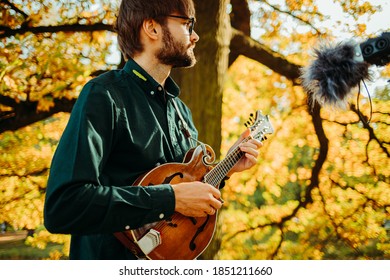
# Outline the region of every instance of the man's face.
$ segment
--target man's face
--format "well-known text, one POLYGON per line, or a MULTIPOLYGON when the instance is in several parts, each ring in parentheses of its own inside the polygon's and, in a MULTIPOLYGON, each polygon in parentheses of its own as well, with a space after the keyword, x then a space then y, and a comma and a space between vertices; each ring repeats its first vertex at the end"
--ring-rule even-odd
POLYGON ((161 63, 166 65, 170 65, 175 68, 178 67, 190 67, 196 64, 196 60, 193 50, 195 46, 195 42, 188 41, 189 35, 187 34, 178 34, 181 36, 177 36, 181 39, 175 39, 169 29, 167 25, 162 26, 163 34, 162 44, 162 48, 158 51, 157 56, 161 63))

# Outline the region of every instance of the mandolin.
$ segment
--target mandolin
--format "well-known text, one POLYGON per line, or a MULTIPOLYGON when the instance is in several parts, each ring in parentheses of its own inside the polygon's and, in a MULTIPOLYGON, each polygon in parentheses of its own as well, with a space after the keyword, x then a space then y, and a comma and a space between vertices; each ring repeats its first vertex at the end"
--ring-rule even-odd
MULTIPOLYGON (((171 260, 175 259, 188 260, 197 258, 207 247, 211 241, 216 227, 217 213, 203 217, 189 217, 176 212, 172 216, 164 220, 144 225, 140 228, 114 233, 121 243, 139 258, 157 260, 171 260)), ((220 184, 232 168, 240 159, 244 154, 237 146, 230 151, 225 158, 218 163, 214 163, 215 159, 215 154, 210 146, 203 144, 189 150, 186 154, 182 163, 169 163, 163 164, 153 169, 136 180, 134 185, 147 187, 151 185, 166 184, 176 184, 182 182, 202 181, 218 188, 220 184)), ((267 116, 262 115, 258 110, 249 123, 250 135, 243 142, 247 141, 252 138, 262 141, 266 138, 265 134, 272 134, 274 130, 267 116)))

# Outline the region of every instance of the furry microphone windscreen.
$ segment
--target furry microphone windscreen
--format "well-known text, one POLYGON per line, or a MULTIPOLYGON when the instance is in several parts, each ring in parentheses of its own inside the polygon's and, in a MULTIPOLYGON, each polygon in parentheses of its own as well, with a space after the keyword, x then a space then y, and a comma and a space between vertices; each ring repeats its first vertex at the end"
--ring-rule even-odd
POLYGON ((370 79, 368 70, 369 65, 361 59, 357 59, 356 54, 356 45, 352 42, 344 42, 333 46, 322 43, 317 49, 314 49, 314 59, 312 63, 301 69, 301 79, 304 90, 308 93, 310 102, 317 102, 322 106, 327 106, 345 109, 347 106, 349 97, 352 95, 352 90, 364 79, 370 79))

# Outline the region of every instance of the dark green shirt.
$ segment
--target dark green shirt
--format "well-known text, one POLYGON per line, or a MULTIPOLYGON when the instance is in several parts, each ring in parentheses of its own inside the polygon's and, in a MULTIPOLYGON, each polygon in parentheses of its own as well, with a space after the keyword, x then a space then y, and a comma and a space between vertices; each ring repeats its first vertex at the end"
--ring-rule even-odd
POLYGON ((85 85, 73 109, 69 121, 53 158, 48 182, 45 205, 45 226, 50 232, 72 234, 70 259, 135 259, 134 255, 121 244, 114 236, 114 232, 137 228, 143 225, 166 218, 173 214, 175 205, 174 192, 169 184, 144 187, 132 186, 135 180, 142 174, 160 164, 168 162, 182 162, 184 155, 191 147, 191 142, 180 129, 180 121, 172 101, 174 97, 193 137, 197 139, 197 133, 190 111, 178 97, 179 89, 172 79, 168 78, 164 88, 159 84, 138 65, 130 59, 122 70, 113 70, 92 80, 85 85))

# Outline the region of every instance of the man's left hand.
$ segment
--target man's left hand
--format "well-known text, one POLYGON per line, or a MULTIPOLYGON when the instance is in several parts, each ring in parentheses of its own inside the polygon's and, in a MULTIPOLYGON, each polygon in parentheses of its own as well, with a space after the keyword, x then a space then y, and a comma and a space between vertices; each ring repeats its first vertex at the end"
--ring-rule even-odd
POLYGON ((238 146, 243 153, 244 151, 244 156, 238 161, 232 169, 227 176, 230 177, 233 173, 237 172, 241 172, 248 169, 252 168, 257 163, 257 159, 259 155, 259 151, 258 150, 264 145, 260 141, 252 138, 245 142, 241 143, 244 139, 250 136, 250 130, 248 129, 242 133, 240 137, 232 147, 229 151, 230 152, 234 147, 238 146))

